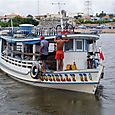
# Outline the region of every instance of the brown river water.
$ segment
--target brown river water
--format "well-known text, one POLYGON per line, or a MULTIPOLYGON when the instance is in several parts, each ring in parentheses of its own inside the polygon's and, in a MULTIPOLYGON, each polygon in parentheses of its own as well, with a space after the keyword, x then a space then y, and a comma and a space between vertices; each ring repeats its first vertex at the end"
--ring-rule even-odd
POLYGON ((103 34, 102 33, 101 38, 98 42, 102 47, 103 53, 104 51, 105 61, 104 60, 105 67, 105 71, 104 78, 101 80, 100 85, 96 94, 96 95, 68 91, 51 89, 45 88, 41 88, 24 84, 14 80, 7 75, 1 71, 0 72, 0 115, 114 115, 115 109, 115 34, 103 34))

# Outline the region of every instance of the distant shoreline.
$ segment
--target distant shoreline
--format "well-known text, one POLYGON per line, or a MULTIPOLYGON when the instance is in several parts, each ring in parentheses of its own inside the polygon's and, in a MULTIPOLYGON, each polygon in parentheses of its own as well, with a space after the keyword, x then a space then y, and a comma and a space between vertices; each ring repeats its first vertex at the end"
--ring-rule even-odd
MULTIPOLYGON (((96 29, 99 30, 102 32, 100 33, 115 33, 115 29, 96 29)), ((75 29, 74 31, 76 32, 87 33, 91 31, 92 30, 96 30, 94 29, 75 29)))

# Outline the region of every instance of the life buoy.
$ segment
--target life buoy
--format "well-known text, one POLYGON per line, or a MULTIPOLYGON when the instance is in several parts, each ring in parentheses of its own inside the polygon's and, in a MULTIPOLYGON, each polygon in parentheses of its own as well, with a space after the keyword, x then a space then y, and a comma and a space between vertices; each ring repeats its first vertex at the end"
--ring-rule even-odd
POLYGON ((39 78, 40 70, 39 64, 34 64, 31 69, 30 74, 33 79, 38 79, 39 78))

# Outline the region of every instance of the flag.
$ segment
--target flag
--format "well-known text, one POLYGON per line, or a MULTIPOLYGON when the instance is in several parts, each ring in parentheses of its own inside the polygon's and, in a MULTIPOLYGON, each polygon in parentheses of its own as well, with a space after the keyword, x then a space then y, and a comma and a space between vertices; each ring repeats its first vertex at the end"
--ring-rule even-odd
POLYGON ((103 62, 104 59, 104 56, 102 52, 101 48, 99 48, 99 52, 100 58, 103 62))

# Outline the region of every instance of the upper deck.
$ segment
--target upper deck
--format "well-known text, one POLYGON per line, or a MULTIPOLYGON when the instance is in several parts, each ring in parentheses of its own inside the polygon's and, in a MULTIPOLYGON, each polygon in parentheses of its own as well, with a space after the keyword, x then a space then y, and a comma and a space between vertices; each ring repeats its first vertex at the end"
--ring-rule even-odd
MULTIPOLYGON (((40 41, 40 35, 39 35, 35 37, 34 36, 21 38, 15 38, 12 36, 2 36, 1 34, 0 38, 5 40, 11 43, 12 41, 12 43, 19 42, 27 42, 40 41)), ((78 33, 80 34, 76 33, 74 34, 67 34, 67 38, 69 39, 73 39, 77 38, 81 39, 96 40, 97 40, 101 37, 98 35, 87 33, 78 33)), ((45 39, 49 40, 54 39, 56 35, 45 35, 45 39)), ((62 35, 63 38, 65 38, 65 35, 62 35)))

